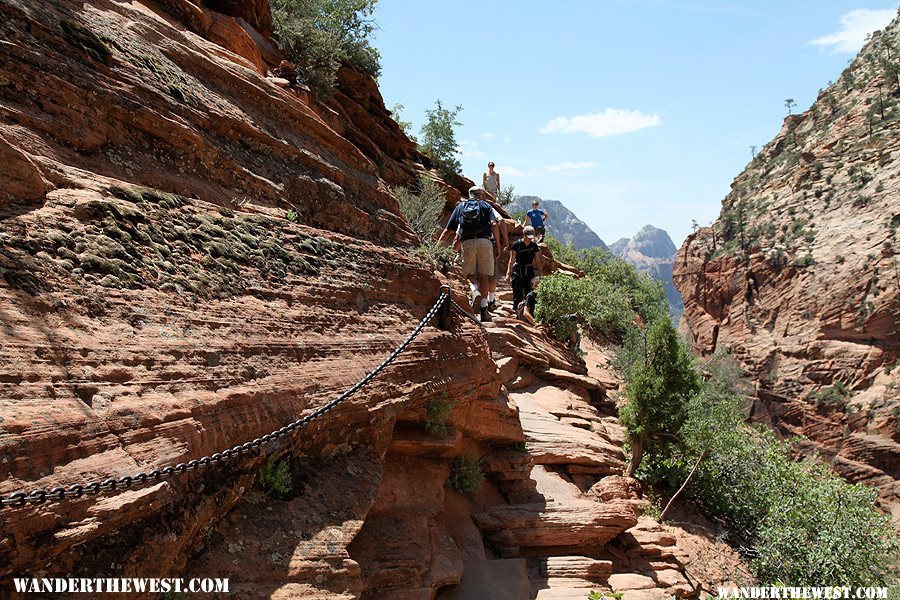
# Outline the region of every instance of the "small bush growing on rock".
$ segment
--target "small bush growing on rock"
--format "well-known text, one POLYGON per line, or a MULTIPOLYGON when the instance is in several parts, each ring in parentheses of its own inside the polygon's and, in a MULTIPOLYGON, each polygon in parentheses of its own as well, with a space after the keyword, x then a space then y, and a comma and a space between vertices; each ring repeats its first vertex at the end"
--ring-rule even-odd
POLYGON ((591 591, 588 596, 588 600, 622 600, 624 596, 623 592, 616 591, 606 592, 591 591))
POLYGON ((440 396, 429 401, 426 408, 426 430, 433 435, 443 437, 447 435, 448 431, 447 424, 449 420, 450 414, 455 403, 447 399, 446 393, 442 393, 440 396))
POLYGON ((517 197, 515 193, 515 187, 510 185, 511 186, 505 186, 501 188, 496 199, 497 203, 504 207, 510 205, 515 201, 517 197))
POLYGON ((292 483, 287 461, 276 461, 275 455, 271 455, 263 466, 259 470, 257 479, 260 484, 267 493, 272 496, 284 496, 288 494, 292 491, 292 483))
POLYGON ((392 191, 400 206, 401 211, 415 233, 424 242, 433 238, 436 225, 446 203, 443 191, 433 179, 423 176, 419 181, 417 190, 412 190, 401 187, 394 188, 392 191))
POLYGON ((850 393, 850 390, 845 383, 841 381, 837 381, 834 385, 825 388, 815 393, 813 398, 817 404, 830 404, 842 406, 846 404, 847 397, 850 393))
POLYGON ((452 247, 439 246, 434 239, 434 231, 445 204, 444 192, 434 180, 424 177, 420 180, 418 190, 411 190, 400 187, 393 189, 393 193, 399 202, 401 211, 421 241, 420 245, 415 249, 414 254, 429 264, 436 265, 443 260, 449 260, 455 253, 452 247))
POLYGON ((815 261, 811 254, 807 253, 807 254, 803 256, 798 258, 794 261, 793 265, 797 267, 807 267, 815 264, 815 261))
POLYGON ((453 489, 462 494, 470 495, 474 494, 480 490, 484 480, 484 476, 481 469, 480 459, 473 455, 469 454, 464 454, 455 458, 452 464, 449 482, 453 489))
POLYGON ((377 0, 271 0, 270 5, 272 14, 274 37, 287 57, 297 65, 298 75, 303 82, 321 94, 328 94, 333 87, 342 61, 352 62, 364 72, 373 77, 380 76, 380 55, 370 42, 370 37, 377 26, 372 17, 377 0))

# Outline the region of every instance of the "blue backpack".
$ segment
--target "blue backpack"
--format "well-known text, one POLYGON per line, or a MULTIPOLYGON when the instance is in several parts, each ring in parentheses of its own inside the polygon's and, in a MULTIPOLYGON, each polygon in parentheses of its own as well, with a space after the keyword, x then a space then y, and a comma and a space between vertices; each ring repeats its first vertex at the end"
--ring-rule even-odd
POLYGON ((460 214, 461 236, 464 239, 475 237, 483 232, 489 223, 485 216, 485 212, 483 204, 480 200, 474 199, 467 199, 462 207, 460 214))

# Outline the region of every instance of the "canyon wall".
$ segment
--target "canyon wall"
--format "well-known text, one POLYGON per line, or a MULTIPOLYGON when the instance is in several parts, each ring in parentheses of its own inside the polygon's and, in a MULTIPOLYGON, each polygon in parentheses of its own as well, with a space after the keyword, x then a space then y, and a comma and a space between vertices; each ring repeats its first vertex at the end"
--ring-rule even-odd
POLYGON ((673 276, 685 302, 684 320, 698 352, 705 354, 724 349, 738 359, 757 385, 757 400, 751 416, 784 432, 808 437, 800 445, 810 453, 818 454, 849 480, 877 486, 884 508, 900 518, 900 391, 900 278, 897 258, 900 199, 900 25, 896 18, 883 32, 876 32, 837 81, 822 91, 810 109, 787 117, 779 134, 759 152, 732 185, 717 222, 690 235, 678 253, 673 276))

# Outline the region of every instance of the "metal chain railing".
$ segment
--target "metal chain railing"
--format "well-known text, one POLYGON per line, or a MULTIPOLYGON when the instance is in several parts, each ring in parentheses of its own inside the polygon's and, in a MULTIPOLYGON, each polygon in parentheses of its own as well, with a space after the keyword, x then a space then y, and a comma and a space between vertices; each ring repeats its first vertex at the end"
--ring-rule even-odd
MULTIPOLYGON (((270 443, 307 424, 328 412, 360 390, 385 369, 421 332, 424 328, 435 316, 448 299, 460 310, 462 309, 451 299, 449 286, 443 285, 440 290, 440 295, 428 312, 421 320, 412 332, 388 357, 353 386, 328 403, 316 409, 309 414, 281 428, 229 449, 183 463, 163 467, 146 472, 82 484, 74 484, 68 487, 55 487, 51 489, 37 489, 27 492, 19 491, 0 497, 0 508, 9 507, 20 507, 26 504, 42 504, 47 501, 60 501, 80 498, 84 495, 96 495, 158 482, 188 471, 201 469, 213 463, 220 463, 270 443)), ((467 316, 474 319, 467 311, 461 311, 467 316)))
POLYGON ((477 318, 470 312, 457 303, 452 297, 450 297, 451 307, 458 313, 462 316, 470 320, 479 326, 483 328, 484 326, 481 321, 477 318))

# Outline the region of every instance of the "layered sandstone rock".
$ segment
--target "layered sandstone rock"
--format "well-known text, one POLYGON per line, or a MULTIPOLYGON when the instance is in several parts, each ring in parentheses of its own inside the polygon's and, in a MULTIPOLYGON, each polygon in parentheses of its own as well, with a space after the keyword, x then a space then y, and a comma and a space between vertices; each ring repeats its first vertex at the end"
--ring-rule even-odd
POLYGON ((821 453, 846 478, 876 486, 885 505, 897 508, 900 495, 898 460, 900 453, 900 369, 895 369, 900 351, 900 280, 897 276, 897 231, 900 226, 900 84, 896 77, 900 24, 897 19, 882 32, 875 35, 835 83, 822 92, 809 110, 787 118, 781 131, 735 180, 716 223, 689 236, 676 258, 675 280, 685 300, 685 321, 693 337, 695 349, 705 354, 721 349, 729 350, 757 383, 759 400, 752 415, 788 433, 809 436, 808 449, 821 453))
MULTIPOLYGON (((331 105, 263 76, 267 66, 244 56, 266 31, 242 38, 249 21, 188 3, 2 3, 4 50, 0 55, 0 152, 4 158, 0 223, 0 311, 2 318, 0 365, 0 487, 3 493, 124 475, 201 457, 278 428, 333 397, 385 358, 435 301, 441 281, 402 248, 415 239, 386 186, 415 180, 415 147, 388 116, 374 82, 344 68, 331 105)), ((180 572, 212 527, 242 499, 262 459, 249 458, 116 495, 4 511, 0 573, 105 573, 158 576, 180 572)), ((400 407, 420 403, 440 391, 467 402, 498 395, 493 361, 471 325, 450 334, 429 327, 382 377, 329 417, 276 446, 276 454, 290 456, 301 473, 307 462, 365 447, 379 465, 400 407)), ((380 476, 352 496, 357 525, 340 526, 348 542, 357 536, 380 476)), ((358 568, 350 565, 343 576, 354 591, 365 587, 358 568)), ((346 560, 345 551, 316 552, 301 560, 346 560)), ((325 520, 295 529, 318 540, 325 520)), ((262 58, 273 50, 264 44, 255 48, 262 58)), ((298 580, 312 571, 295 565, 298 580)), ((279 579, 262 569, 257 580, 279 579)))
MULTIPOLYGON (((118 3, 0 1, 3 52, 0 60, 0 336, 0 494, 115 477, 199 458, 279 428, 329 401, 384 359, 428 311, 444 282, 463 289, 456 274, 444 278, 410 255, 413 236, 389 187, 410 184, 423 172, 421 158, 385 109, 375 82, 345 66, 327 103, 275 74, 282 58, 267 40, 267 3, 178 0, 118 3)), ((651 578, 654 589, 681 593, 682 558, 631 565, 661 543, 634 533, 640 503, 634 481, 622 479, 622 433, 605 390, 616 384, 604 349, 592 348, 586 364, 540 331, 503 318, 485 331, 456 315, 435 321, 369 386, 310 425, 258 452, 136 489, 4 510, 0 534, 0 595, 13 597, 10 575, 62 576, 229 577, 233 598, 417 598, 554 597, 608 586, 616 575, 651 578), (472 498, 459 494, 448 483, 454 459, 463 455, 478 457, 487 481, 472 498), (434 428, 434 406, 449 408, 445 432, 434 428), (262 473, 277 468, 279 487, 264 485, 262 473)), ((461 191, 447 185, 448 205, 461 191)), ((859 454, 879 451, 861 442, 859 454)))

